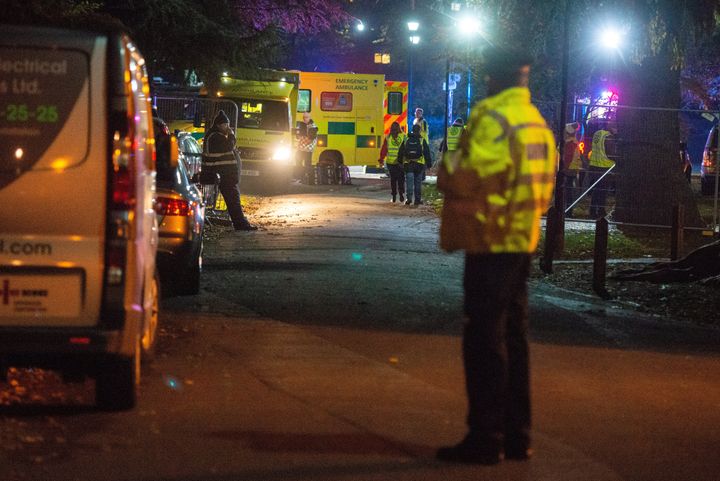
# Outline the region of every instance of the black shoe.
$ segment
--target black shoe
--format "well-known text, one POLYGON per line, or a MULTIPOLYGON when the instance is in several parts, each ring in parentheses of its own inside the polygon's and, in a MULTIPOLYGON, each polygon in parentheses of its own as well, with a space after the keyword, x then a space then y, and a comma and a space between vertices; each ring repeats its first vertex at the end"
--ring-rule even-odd
POLYGON ((489 465, 494 465, 499 463, 501 458, 499 449, 494 449, 482 448, 465 440, 454 446, 443 447, 439 449, 436 454, 436 458, 442 461, 458 463, 489 465))
POLYGON ((239 226, 235 227, 235 231, 253 231, 258 230, 258 227, 249 223, 245 224, 243 224, 239 226))
MULTIPOLYGON (((392 203, 396 203, 396 195, 392 195, 392 203)), ((401 200, 402 202, 402 199, 401 200)))
POLYGON ((405 200, 404 195, 401 193, 399 196, 399 200, 400 202, 404 202, 405 200))
POLYGON ((515 460, 522 461, 527 460, 531 458, 533 454, 533 450, 530 448, 525 446, 511 445, 507 445, 504 449, 504 459, 509 460, 515 460))
POLYGON ((416 201, 415 200, 414 205, 418 206, 423 204, 423 202, 421 201, 416 201))
POLYGON ((404 204, 407 205, 413 204, 411 203, 413 202, 409 199, 407 200, 406 200, 404 204))

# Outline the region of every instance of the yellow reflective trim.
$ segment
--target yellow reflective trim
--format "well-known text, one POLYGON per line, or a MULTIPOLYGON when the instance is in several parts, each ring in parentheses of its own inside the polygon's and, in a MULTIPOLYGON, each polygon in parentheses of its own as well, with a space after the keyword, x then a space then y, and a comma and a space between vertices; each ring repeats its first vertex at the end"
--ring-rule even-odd
POLYGON ((506 206, 508 203, 508 199, 498 194, 490 194, 487 198, 489 204, 497 206, 506 206))

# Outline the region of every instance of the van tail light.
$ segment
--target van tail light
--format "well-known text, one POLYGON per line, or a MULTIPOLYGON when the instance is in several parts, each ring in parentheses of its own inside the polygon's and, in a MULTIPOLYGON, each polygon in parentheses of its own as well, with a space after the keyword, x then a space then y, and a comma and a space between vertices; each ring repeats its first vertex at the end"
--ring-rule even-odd
POLYGON ((182 199, 178 199, 163 197, 158 197, 156 200, 156 211, 159 215, 166 216, 188 216, 192 215, 192 210, 189 204, 189 202, 182 199))
POLYGON ((135 192, 134 171, 132 163, 134 156, 134 144, 130 137, 122 136, 119 131, 115 131, 113 142, 112 167, 110 184, 111 196, 111 209, 116 210, 131 210, 135 204, 135 192))
POLYGON ((125 322, 125 309, 126 279, 128 275, 128 251, 133 249, 130 228, 136 206, 136 178, 135 155, 136 147, 133 140, 135 135, 135 123, 128 111, 133 107, 126 104, 122 109, 112 110, 110 117, 110 131, 114 133, 110 143, 110 150, 108 170, 108 209, 105 240, 102 308, 101 317, 103 326, 112 329, 121 329, 125 322))

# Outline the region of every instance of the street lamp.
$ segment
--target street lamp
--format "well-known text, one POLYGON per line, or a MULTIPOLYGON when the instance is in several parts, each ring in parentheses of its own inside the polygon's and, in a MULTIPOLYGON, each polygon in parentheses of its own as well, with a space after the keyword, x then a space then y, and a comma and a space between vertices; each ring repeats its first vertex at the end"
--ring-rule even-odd
POLYGON ((608 27, 600 32, 599 37, 599 42, 602 47, 606 49, 618 50, 622 43, 622 39, 623 35, 621 31, 613 27, 608 27))
POLYGON ((420 27, 420 23, 415 20, 409 20, 407 23, 407 27, 410 34, 409 40, 410 44, 409 47, 409 61, 408 84, 408 104, 409 108, 412 108, 412 89, 413 83, 412 79, 413 69, 413 54, 414 46, 420 43, 420 36, 418 33, 420 27))
MULTIPOLYGON (((461 34, 469 39, 478 35, 482 35, 481 27, 481 23, 478 18, 471 16, 465 16, 459 20, 457 25, 461 34)), ((467 109, 466 120, 469 119, 471 109, 472 77, 472 72, 470 64, 470 57, 469 50, 472 42, 467 42, 468 50, 467 60, 468 64, 467 79, 467 109)))

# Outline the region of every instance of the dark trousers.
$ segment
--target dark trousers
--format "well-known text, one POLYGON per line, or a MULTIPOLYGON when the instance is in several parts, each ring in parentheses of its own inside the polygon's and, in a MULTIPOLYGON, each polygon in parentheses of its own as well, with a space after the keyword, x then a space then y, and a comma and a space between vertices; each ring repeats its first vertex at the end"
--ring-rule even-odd
MULTIPOLYGON (((606 212, 607 200, 607 194, 613 187, 611 177, 614 174, 607 174, 593 189, 591 195, 590 211, 588 212, 592 218, 604 216, 606 212)), ((589 185, 593 185, 609 169, 595 166, 589 166, 589 185)))
MULTIPOLYGON (((578 182, 578 173, 574 170, 566 170, 564 173, 564 177, 563 181, 565 208, 566 210, 573 203, 579 194, 580 185, 578 182)), ((565 213, 568 216, 572 216, 572 210, 565 213)))
POLYGON ((529 254, 466 254, 464 283, 465 295, 464 309, 467 319, 463 337, 463 353, 469 409, 467 421, 471 438, 492 448, 499 448, 504 439, 506 443, 529 446, 531 420, 529 382, 529 353, 527 337, 528 323, 527 279, 529 274, 531 258, 529 254))
POLYGON ((399 193, 404 196, 405 188, 405 174, 402 164, 387 164, 388 172, 389 170, 392 197, 394 197, 399 193))
POLYGON ((406 177, 406 192, 407 200, 414 201, 415 204, 420 204, 422 200, 421 192, 423 176, 425 169, 425 165, 417 162, 408 162, 404 164, 404 169, 406 177))
POLYGON ((315 184, 315 171, 312 165, 312 158, 313 152, 297 151, 296 153, 296 164, 299 171, 302 172, 302 176, 301 180, 307 184, 315 184))
POLYGON ((203 167, 203 171, 219 173, 220 177, 219 188, 227 207, 233 225, 236 229, 240 227, 249 224, 242 209, 240 198, 238 165, 223 165, 213 167, 207 166, 203 167))

